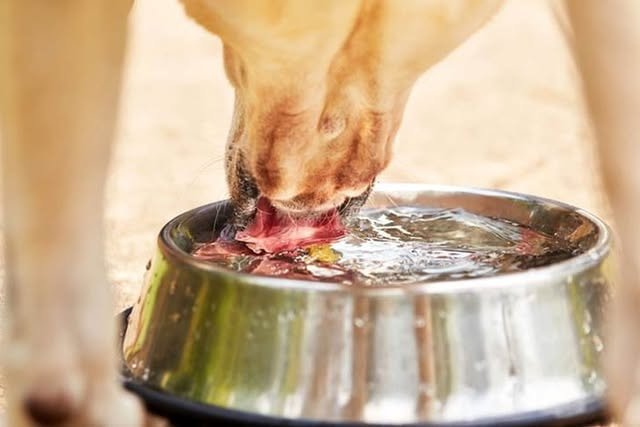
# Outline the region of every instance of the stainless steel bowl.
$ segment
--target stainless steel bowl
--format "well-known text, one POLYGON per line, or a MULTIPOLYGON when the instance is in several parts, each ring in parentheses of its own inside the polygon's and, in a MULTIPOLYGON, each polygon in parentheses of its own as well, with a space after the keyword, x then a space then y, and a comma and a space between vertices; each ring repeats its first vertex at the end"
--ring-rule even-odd
POLYGON ((352 287, 336 284, 263 277, 231 272, 189 256, 193 243, 209 241, 231 211, 227 202, 214 203, 182 214, 167 224, 160 233, 157 252, 146 275, 144 289, 130 316, 122 350, 130 382, 187 401, 199 402, 220 409, 297 420, 321 420, 333 424, 361 422, 376 424, 445 423, 516 420, 529 414, 560 418, 599 408, 606 388, 600 363, 606 344, 602 336, 604 308, 609 295, 609 272, 610 232, 600 220, 585 211, 561 203, 525 195, 494 191, 420 185, 390 184, 377 187, 369 204, 376 207, 399 205, 463 208, 474 213, 508 219, 572 241, 584 248, 584 252, 570 259, 543 267, 489 277, 398 286, 352 287))

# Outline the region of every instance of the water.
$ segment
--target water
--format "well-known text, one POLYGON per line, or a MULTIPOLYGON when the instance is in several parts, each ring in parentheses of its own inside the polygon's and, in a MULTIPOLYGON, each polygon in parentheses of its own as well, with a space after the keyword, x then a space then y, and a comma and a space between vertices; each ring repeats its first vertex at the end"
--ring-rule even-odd
POLYGON ((409 207, 363 210, 349 225, 350 234, 328 245, 313 247, 295 252, 272 255, 256 255, 242 247, 233 247, 225 253, 205 256, 209 261, 233 270, 257 274, 357 285, 407 284, 419 282, 488 276, 546 265, 574 256, 578 250, 568 242, 503 219, 488 218, 459 209, 436 209, 409 207))

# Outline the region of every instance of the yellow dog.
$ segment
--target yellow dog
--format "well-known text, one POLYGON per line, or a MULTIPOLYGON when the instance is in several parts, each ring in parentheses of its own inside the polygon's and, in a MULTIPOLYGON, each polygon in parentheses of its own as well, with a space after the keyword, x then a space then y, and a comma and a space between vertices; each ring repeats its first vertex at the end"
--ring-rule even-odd
MULTIPOLYGON (((88 426, 140 426, 146 421, 140 404, 117 386, 113 320, 104 267, 102 225, 104 184, 117 107, 126 32, 127 0, 3 0, 0 4, 0 64, 5 220, 8 301, 8 342, 5 347, 10 426, 43 425, 88 426)), ((252 213, 258 196, 268 197, 276 208, 305 215, 364 198, 374 178, 388 164, 392 143, 414 80, 481 26, 498 8, 499 0, 183 0, 188 14, 224 41, 226 72, 236 91, 235 113, 227 149, 227 177, 240 224, 252 213)), ((639 6, 632 0, 572 0, 566 10, 574 31, 571 36, 583 74, 599 141, 605 181, 622 232, 627 279, 619 291, 627 296, 617 311, 623 319, 616 330, 629 334, 613 375, 617 404, 621 414, 634 393, 640 328, 624 327, 634 321, 638 298, 633 284, 640 233, 634 223, 639 214, 640 173, 636 167, 640 144, 640 33, 639 6)))

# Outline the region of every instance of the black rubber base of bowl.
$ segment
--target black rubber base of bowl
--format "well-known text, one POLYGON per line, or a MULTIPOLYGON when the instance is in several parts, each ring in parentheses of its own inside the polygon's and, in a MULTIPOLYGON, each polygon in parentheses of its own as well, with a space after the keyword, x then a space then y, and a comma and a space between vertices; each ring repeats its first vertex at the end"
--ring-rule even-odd
MULTIPOLYGON (((297 420, 271 417, 208 405, 175 396, 152 388, 131 378, 123 364, 122 381, 124 386, 142 399, 148 411, 169 420, 174 427, 244 426, 269 427, 289 426, 294 427, 360 427, 387 426, 387 424, 341 423, 311 420, 297 420)), ((602 402, 598 400, 587 401, 543 411, 534 411, 514 416, 495 418, 471 422, 403 424, 392 424, 396 427, 501 427, 505 426, 524 427, 572 427, 597 425, 606 423, 609 418, 602 402)), ((121 323, 120 336, 123 337, 131 309, 127 309, 118 316, 121 323)))

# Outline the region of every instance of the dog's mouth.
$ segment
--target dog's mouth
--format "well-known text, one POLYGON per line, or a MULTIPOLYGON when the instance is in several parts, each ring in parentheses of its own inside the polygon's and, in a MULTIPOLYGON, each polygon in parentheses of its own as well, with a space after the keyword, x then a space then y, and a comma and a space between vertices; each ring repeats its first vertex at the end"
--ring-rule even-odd
POLYGON ((337 209, 332 209, 322 213, 308 216, 293 216, 279 211, 264 197, 260 197, 257 202, 255 215, 251 222, 243 230, 236 232, 235 239, 244 243, 255 252, 275 253, 289 251, 310 245, 328 242, 343 236, 346 232, 337 209))
POLYGON ((230 226, 219 236, 224 240, 234 240, 242 242, 255 253, 274 253, 290 251, 316 244, 326 243, 341 237, 346 233, 346 223, 357 213, 367 200, 373 184, 357 196, 348 198, 339 206, 320 211, 291 210, 273 203, 261 194, 255 180, 244 165, 243 159, 240 155, 236 160, 230 177, 231 197, 233 208, 233 216, 230 226))
POLYGON ((257 253, 274 253, 290 251, 316 244, 328 243, 345 235, 347 222, 364 204, 369 194, 370 188, 364 193, 357 197, 346 200, 341 206, 321 212, 314 212, 306 215, 287 212, 278 210, 266 197, 259 197, 255 203, 254 215, 250 217, 244 227, 235 229, 235 240, 243 242, 253 251, 257 253))

